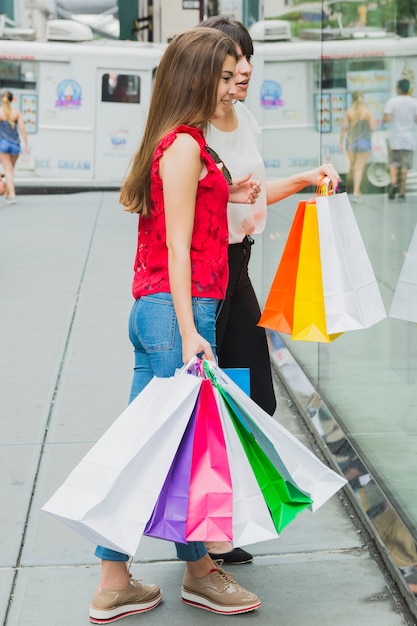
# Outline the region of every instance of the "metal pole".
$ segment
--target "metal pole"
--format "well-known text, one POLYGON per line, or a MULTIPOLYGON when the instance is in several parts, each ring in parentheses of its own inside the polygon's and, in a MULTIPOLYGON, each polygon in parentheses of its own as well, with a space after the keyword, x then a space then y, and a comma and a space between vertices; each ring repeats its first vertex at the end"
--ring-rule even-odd
POLYGON ((243 0, 242 3, 242 22, 247 28, 248 22, 248 0, 243 0))
POLYGON ((148 0, 148 14, 149 18, 148 27, 148 41, 153 43, 154 39, 154 11, 153 0, 148 0))
POLYGON ((199 20, 200 22, 208 18, 208 0, 200 0, 199 11, 199 20))

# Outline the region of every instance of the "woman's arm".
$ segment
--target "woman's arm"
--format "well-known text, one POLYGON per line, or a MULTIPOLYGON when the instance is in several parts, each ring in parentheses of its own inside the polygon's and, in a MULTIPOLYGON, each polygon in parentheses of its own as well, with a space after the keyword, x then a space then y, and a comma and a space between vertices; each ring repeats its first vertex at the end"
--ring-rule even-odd
POLYGON ((339 146, 340 152, 344 152, 344 139, 349 127, 350 121, 350 119, 349 110, 348 110, 345 115, 343 119, 343 121, 340 135, 339 146))
POLYGON ((165 152, 160 162, 160 173, 163 183, 166 229, 166 240, 168 251, 168 265, 170 286, 182 341, 182 353, 184 364, 196 355, 202 353, 207 359, 214 360, 214 356, 209 343, 197 332, 193 318, 191 290, 191 263, 190 254, 192 234, 194 225, 195 207, 198 182, 202 171, 202 163, 200 159, 200 148, 196 141, 189 135, 182 132, 165 152))
POLYGON ((281 180, 266 180, 267 204, 272 204, 300 191, 307 186, 317 186, 320 181, 324 176, 328 176, 331 180, 333 188, 337 190, 340 178, 332 164, 325 164, 315 169, 297 174, 281 180))
POLYGON ((23 139, 25 146, 25 152, 28 152, 29 148, 28 143, 28 138, 27 134, 22 117, 20 113, 18 113, 17 121, 19 132, 23 139))
POLYGON ((371 132, 374 132, 377 128, 376 120, 375 119, 370 109, 368 109, 368 119, 369 125, 371 132))
POLYGON ((233 180, 229 187, 229 201, 239 204, 254 204, 260 193, 261 188, 261 184, 259 180, 253 180, 251 172, 242 178, 233 180))

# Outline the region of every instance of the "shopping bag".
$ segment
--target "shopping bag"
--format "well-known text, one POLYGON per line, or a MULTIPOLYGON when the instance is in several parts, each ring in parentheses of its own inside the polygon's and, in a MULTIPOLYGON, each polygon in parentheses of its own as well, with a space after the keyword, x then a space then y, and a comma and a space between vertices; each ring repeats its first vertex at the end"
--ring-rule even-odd
POLYGON ((417 322, 417 226, 416 226, 412 237, 408 251, 403 264, 390 307, 389 312, 390 317, 413 322, 417 322))
POLYGON ((293 340, 316 342, 331 342, 346 331, 367 328, 385 318, 386 314, 375 276, 346 193, 334 195, 328 179, 324 179, 318 186, 316 195, 312 200, 299 204, 287 244, 264 308, 259 325, 290 334, 293 340), (293 251, 292 255, 287 254, 287 248, 293 251), (285 258, 287 265, 281 264, 285 258))
MULTIPOLYGON (((161 492, 151 517, 145 528, 144 535, 184 543, 188 542, 186 527, 189 498, 191 466, 193 452, 197 407, 197 403, 180 444, 161 492)), ((245 393, 249 394, 250 388, 250 370, 246 368, 226 368, 227 373, 245 393)), ((227 537, 231 533, 229 525, 227 537)))
POLYGON ((341 334, 329 334, 327 330, 322 277, 322 267, 320 251, 320 245, 317 216, 316 201, 306 202, 300 249, 294 303, 294 315, 291 339, 295 340, 313 342, 331 342, 341 334))
POLYGON ((250 395, 250 368, 224 368, 223 371, 248 395, 250 395))
POLYGON ((302 201, 298 205, 296 212, 284 250, 261 316, 257 325, 286 333, 291 334, 293 326, 294 302, 299 257, 306 201, 302 201))
POLYGON ((145 527, 150 518, 195 405, 202 380, 185 372, 169 378, 154 378, 103 435, 44 506, 44 510, 75 530, 90 541, 129 555, 134 555, 145 527))
POLYGON ((219 411, 214 395, 211 381, 207 379, 202 381, 196 408, 196 420, 194 436, 186 527, 186 536, 188 541, 232 541, 232 531, 233 492, 225 441, 219 411))
POLYGON ((299 513, 312 504, 311 499, 291 484, 284 480, 252 435, 240 421, 233 409, 233 405, 228 400, 227 395, 219 388, 222 399, 225 403, 227 411, 237 433, 244 451, 257 481, 278 533, 282 531, 299 513))
POLYGON ((228 455, 233 488, 233 541, 235 545, 247 545, 276 538, 278 534, 266 503, 250 464, 245 454, 235 428, 229 416, 226 405, 215 387, 214 391, 221 417, 228 455))
POLYGON ((367 328, 385 318, 386 313, 375 276, 351 206, 346 193, 325 196, 318 196, 316 200, 321 261, 325 316, 327 333, 332 334, 367 328))
POLYGON ((36 160, 34 156, 28 153, 24 153, 22 152, 17 162, 17 170, 23 170, 28 171, 26 170, 34 171, 36 168, 36 160))
POLYGON ((160 493, 151 517, 145 526, 144 535, 182 543, 187 543, 186 529, 192 457, 196 416, 196 406, 193 412, 176 453, 167 477, 160 493))
MULTIPOLYGON (((211 362, 206 365, 217 384, 233 401, 238 408, 241 421, 254 436, 269 458, 274 463, 285 480, 289 481, 312 500, 310 510, 315 511, 319 508, 342 487, 346 484, 346 480, 322 462, 294 436, 277 421, 263 410, 249 397, 215 364, 211 362)), ((233 473, 233 456, 230 467, 233 473)))

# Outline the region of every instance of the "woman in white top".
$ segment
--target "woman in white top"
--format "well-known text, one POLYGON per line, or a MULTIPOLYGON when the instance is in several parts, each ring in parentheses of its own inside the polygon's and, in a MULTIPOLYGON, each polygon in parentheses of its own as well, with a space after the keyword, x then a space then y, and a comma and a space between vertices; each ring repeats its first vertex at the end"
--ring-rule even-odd
MULTIPOLYGON (((217 353, 220 367, 250 368, 250 395, 266 412, 273 415, 276 405, 268 347, 264 328, 257 326, 261 313, 258 301, 248 273, 248 266, 253 242, 252 235, 259 234, 264 230, 267 214, 267 205, 275 203, 309 186, 316 186, 324 174, 330 176, 335 189, 340 179, 332 165, 326 165, 280 180, 267 180, 260 145, 261 132, 254 117, 240 100, 246 99, 252 71, 251 60, 253 53, 253 42, 247 29, 239 22, 220 16, 214 16, 202 22, 199 26, 221 30, 236 42, 238 54, 235 79, 237 98, 221 120, 211 120, 206 131, 207 144, 216 151, 229 169, 233 178, 239 178, 251 172, 254 178, 262 182, 261 193, 253 206, 228 203, 229 239, 229 281, 226 296, 217 319, 216 329, 217 353)), ((232 549, 228 543, 216 544, 207 544, 212 558, 222 558, 227 563, 249 562, 253 557, 239 548, 232 549)))
POLYGON ((256 325, 260 316, 259 306, 248 276, 247 268, 252 242, 252 235, 262 233, 266 223, 267 205, 275 203, 311 185, 315 186, 324 174, 329 176, 336 187, 340 179, 332 165, 325 165, 284 179, 266 180, 265 169, 260 146, 261 132, 254 117, 240 100, 246 99, 252 71, 250 60, 253 53, 253 42, 247 29, 239 22, 216 16, 202 22, 199 26, 215 28, 224 32, 237 43, 239 60, 236 67, 237 101, 233 103, 222 120, 212 120, 207 129, 206 136, 208 145, 216 151, 227 166, 234 178, 241 177, 251 172, 254 179, 262 181, 262 190, 255 204, 246 206, 228 203, 230 272, 228 293, 218 318, 217 337, 217 348, 220 367, 249 367, 251 371, 251 397, 271 415, 276 409, 270 370, 270 363, 264 330, 256 325))

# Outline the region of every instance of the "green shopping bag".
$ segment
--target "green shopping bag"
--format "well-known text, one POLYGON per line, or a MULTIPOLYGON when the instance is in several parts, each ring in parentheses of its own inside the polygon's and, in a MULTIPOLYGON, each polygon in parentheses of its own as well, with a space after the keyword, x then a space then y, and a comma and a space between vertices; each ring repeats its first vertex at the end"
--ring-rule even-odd
POLYGON ((281 532, 297 515, 312 504, 312 500, 291 483, 286 482, 260 446, 254 437, 238 417, 229 401, 228 395, 224 393, 220 385, 216 385, 242 445, 243 450, 247 457, 269 510, 277 532, 281 532))

